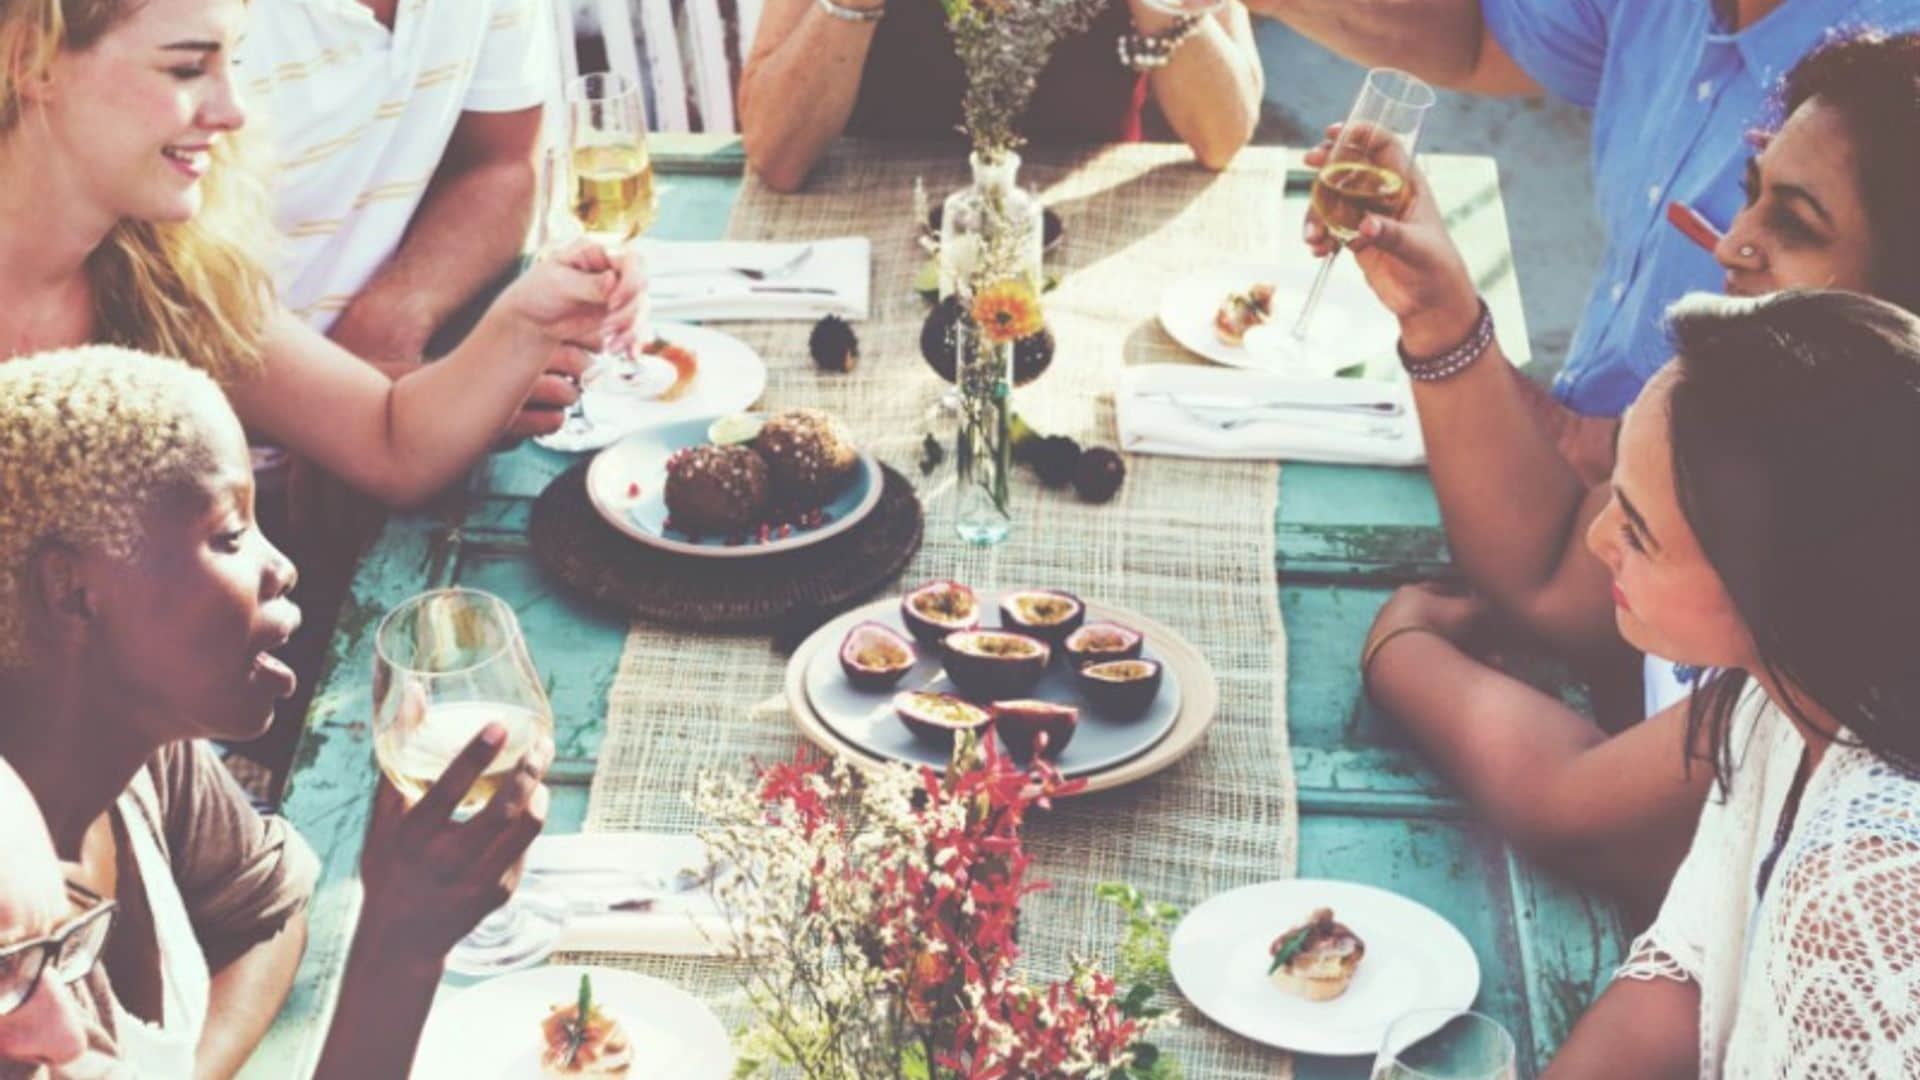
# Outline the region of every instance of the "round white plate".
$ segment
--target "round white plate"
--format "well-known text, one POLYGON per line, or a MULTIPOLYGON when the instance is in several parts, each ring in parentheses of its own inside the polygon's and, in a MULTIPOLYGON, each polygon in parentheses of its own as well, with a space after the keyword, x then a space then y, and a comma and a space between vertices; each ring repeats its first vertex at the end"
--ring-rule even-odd
POLYGON ((682 396, 668 402, 612 392, 607 381, 591 377, 582 388, 582 407, 588 422, 585 427, 566 428, 535 440, 541 447, 562 452, 581 452, 600 449, 644 428, 693 418, 712 417, 747 410, 758 401, 766 386, 767 369, 759 354, 736 337, 714 329, 682 323, 655 322, 655 335, 696 354, 699 370, 682 396))
POLYGON ((436 1004, 425 1025, 411 1075, 417 1080, 540 1080, 541 1024, 552 1006, 576 1001, 581 973, 590 974, 596 1003, 624 1026, 634 1045, 633 1077, 672 1077, 676 1080, 725 1080, 732 1072, 734 1056, 725 1027, 704 1003, 665 981, 636 973, 604 968, 547 966, 505 975, 454 993, 436 1004))
POLYGON ((1282 1049, 1321 1055, 1373 1055, 1380 1047, 1389 1023, 1416 1009, 1469 1009, 1481 982, 1479 964, 1467 939, 1442 917, 1414 900, 1368 885, 1331 880, 1297 879, 1250 885, 1212 897, 1188 913, 1171 936, 1169 963, 1182 994, 1208 1017, 1237 1034, 1282 1049), (1303 923, 1319 907, 1327 907, 1365 943, 1365 956, 1345 994, 1328 1002, 1311 1002, 1275 987, 1268 979, 1269 948, 1276 937, 1303 923))
MULTIPOLYGON (((876 691, 863 690, 851 685, 839 661, 839 639, 812 653, 806 674, 806 697, 818 716, 848 742, 879 757, 942 769, 951 761, 951 746, 914 736, 892 709, 892 697, 902 689, 954 693, 934 648, 914 642, 920 660, 894 687, 876 691)), ((1103 772, 1145 753, 1167 735, 1181 714, 1182 697, 1179 677, 1148 635, 1143 647, 1143 658, 1162 662, 1162 681, 1157 696, 1141 716, 1125 718, 1104 713, 1085 697, 1062 650, 1058 648, 1046 674, 1026 697, 1079 708, 1080 715, 1075 732, 1054 764, 1069 779, 1103 772)), ((879 622, 907 636, 897 600, 872 606, 865 621, 879 622)), ((998 626, 999 593, 980 597, 989 614, 986 621, 998 626)), ((1114 621, 1137 629, 1139 625, 1105 607, 1095 621, 1114 621)))
POLYGON ((1158 318, 1169 335, 1184 348, 1222 365, 1306 376, 1330 376, 1353 365, 1395 361, 1398 332, 1396 321, 1367 287, 1350 255, 1342 255, 1336 264, 1310 328, 1305 359, 1296 361, 1283 354, 1263 354, 1244 346, 1230 346, 1219 340, 1212 322, 1226 296, 1263 282, 1276 285, 1273 316, 1260 332, 1278 341, 1287 337, 1318 269, 1318 263, 1304 260, 1288 263, 1213 268, 1188 275, 1162 292, 1158 318))
POLYGON ((602 451, 590 464, 585 482, 589 498, 599 515, 617 530, 646 545, 681 554, 712 558, 752 558, 803 548, 838 535, 861 521, 878 505, 885 479, 877 460, 864 453, 853 478, 834 499, 821 507, 826 523, 760 544, 755 537, 687 534, 667 527, 668 513, 664 498, 667 460, 681 449, 707 443, 711 418, 702 417, 643 430, 602 451))

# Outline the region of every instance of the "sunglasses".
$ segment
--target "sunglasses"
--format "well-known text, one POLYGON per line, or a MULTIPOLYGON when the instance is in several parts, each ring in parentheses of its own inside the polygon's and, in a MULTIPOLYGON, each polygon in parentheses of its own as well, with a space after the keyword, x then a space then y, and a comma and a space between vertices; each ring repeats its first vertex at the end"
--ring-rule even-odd
POLYGON ((69 986, 83 979, 93 968, 107 939, 117 904, 113 901, 92 897, 92 905, 61 928, 48 935, 0 949, 0 1018, 14 1012, 33 997, 43 977, 50 972, 60 986, 69 986))

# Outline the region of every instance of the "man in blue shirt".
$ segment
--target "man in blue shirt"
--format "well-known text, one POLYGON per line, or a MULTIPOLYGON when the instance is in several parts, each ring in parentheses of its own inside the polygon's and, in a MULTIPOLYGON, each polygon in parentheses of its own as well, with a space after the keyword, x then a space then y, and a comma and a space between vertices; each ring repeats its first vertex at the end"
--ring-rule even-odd
POLYGON ((1491 94, 1549 93, 1592 110, 1595 187, 1609 246, 1553 392, 1566 406, 1586 416, 1616 417, 1669 356, 1660 318, 1668 305, 1692 289, 1720 289, 1724 276, 1711 254, 1664 221, 1669 202, 1690 206, 1723 231, 1745 201, 1740 184, 1751 149, 1746 132, 1766 122, 1779 77, 1829 35, 1870 27, 1901 31, 1920 25, 1920 0, 1250 0, 1249 7, 1362 64, 1403 68, 1448 89, 1491 94))

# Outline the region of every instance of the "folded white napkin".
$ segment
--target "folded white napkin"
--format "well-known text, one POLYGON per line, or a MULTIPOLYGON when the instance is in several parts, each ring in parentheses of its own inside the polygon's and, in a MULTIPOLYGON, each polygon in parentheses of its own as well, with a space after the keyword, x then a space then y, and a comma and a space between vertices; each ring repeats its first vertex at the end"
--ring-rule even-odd
POLYGON ((704 887, 659 896, 646 911, 604 911, 608 905, 655 893, 652 882, 673 880, 681 873, 698 873, 708 860, 703 843, 693 835, 631 832, 603 832, 540 836, 529 849, 525 866, 526 877, 558 889, 574 906, 558 949, 693 956, 725 955, 731 948, 732 933, 711 892, 704 887))
POLYGON ((740 267, 766 270, 782 266, 808 245, 804 243, 695 242, 648 241, 643 248, 648 268, 651 311, 655 317, 691 321, 748 321, 811 320, 830 313, 855 321, 867 319, 870 310, 871 244, 865 236, 811 241, 812 253, 792 271, 758 283, 726 269, 740 267))
POLYGON ((1425 462, 1424 444, 1408 386, 1366 379, 1281 375, 1249 370, 1181 364, 1132 366, 1123 370, 1115 400, 1121 447, 1128 452, 1214 459, 1280 460, 1415 467, 1425 462), (1280 403, 1344 404, 1387 403, 1398 407, 1397 415, 1358 414, 1253 406, 1280 403))

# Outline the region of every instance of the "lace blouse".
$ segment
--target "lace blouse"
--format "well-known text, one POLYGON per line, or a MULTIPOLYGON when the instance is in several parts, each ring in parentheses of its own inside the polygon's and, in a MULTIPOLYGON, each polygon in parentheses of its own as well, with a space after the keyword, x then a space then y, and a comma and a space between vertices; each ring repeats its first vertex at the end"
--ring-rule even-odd
POLYGON ((1616 978, 1691 980, 1700 990, 1700 1073, 1702 1077, 1890 1078, 1920 1076, 1920 782, 1861 749, 1835 742, 1806 781, 1799 805, 1769 874, 1764 871, 1806 747, 1797 729, 1757 687, 1749 686, 1730 727, 1735 763, 1730 790, 1709 795, 1693 843, 1651 928, 1638 939, 1616 978))

